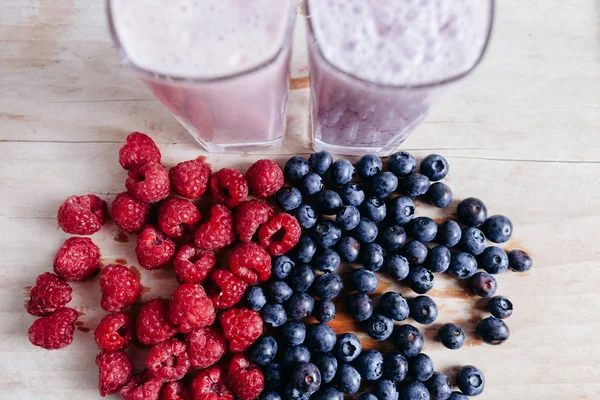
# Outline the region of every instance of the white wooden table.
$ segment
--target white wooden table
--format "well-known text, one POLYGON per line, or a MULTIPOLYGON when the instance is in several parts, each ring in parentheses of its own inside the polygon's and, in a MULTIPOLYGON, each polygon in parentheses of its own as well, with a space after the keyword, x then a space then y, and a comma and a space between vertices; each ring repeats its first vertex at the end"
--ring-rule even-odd
MULTIPOLYGON (((476 364, 487 374, 487 389, 480 399, 551 400, 597 399, 600 388, 600 279, 598 233, 600 222, 600 42, 600 5, 596 0, 542 1, 499 0, 496 26, 490 52, 477 72, 441 101, 432 115, 402 146, 420 158, 431 152, 443 154, 452 165, 448 181, 457 199, 475 195, 485 200, 491 213, 508 214, 515 224, 515 235, 506 247, 527 249, 534 258, 535 267, 527 274, 506 273, 499 280, 499 293, 511 298, 517 311, 509 321, 512 337, 501 347, 482 345, 475 340, 457 353, 446 350, 433 340, 434 328, 426 328, 426 350, 440 370, 450 373, 457 365, 476 364)), ((55 217, 58 206, 70 194, 95 193, 108 200, 123 189, 125 174, 117 163, 117 152, 127 134, 135 129, 147 132, 157 141, 168 166, 203 153, 190 136, 148 92, 120 66, 107 32, 102 1, 76 0, 3 0, 0 5, 0 254, 0 399, 98 399, 93 330, 100 318, 98 280, 74 285, 74 306, 82 313, 73 344, 61 351, 50 352, 31 346, 25 333, 34 319, 23 310, 27 289, 38 274, 51 269, 54 253, 67 235, 58 229, 55 217)), ((298 23, 286 149, 267 155, 282 162, 291 154, 308 153, 308 95, 303 23, 298 23)), ((441 279, 432 295, 441 307, 439 322, 460 321, 470 330, 483 314, 472 306, 481 304, 449 280, 441 279)), ((135 266, 133 243, 115 242, 115 227, 110 223, 92 238, 101 246, 105 264, 120 258, 135 266)), ((144 272, 143 283, 148 289, 142 300, 171 293, 175 284, 170 271, 144 272)), ((263 153, 241 157, 237 155, 206 156, 214 169, 233 164, 243 170, 263 153)), ((417 210, 428 215, 435 211, 424 205, 417 210)), ((338 330, 353 326, 338 320, 338 330)))

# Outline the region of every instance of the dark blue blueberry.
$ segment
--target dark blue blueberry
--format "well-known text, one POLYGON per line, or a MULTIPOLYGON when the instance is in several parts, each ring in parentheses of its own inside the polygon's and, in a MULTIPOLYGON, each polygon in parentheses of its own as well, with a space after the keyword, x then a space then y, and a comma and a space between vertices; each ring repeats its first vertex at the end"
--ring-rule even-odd
POLYGON ((313 311, 313 315, 318 322, 327 323, 334 319, 336 314, 336 310, 335 306, 333 302, 329 300, 317 300, 315 304, 313 311))
POLYGON ((260 400, 282 400, 281 395, 276 391, 270 391, 264 390, 260 395, 258 398, 260 400))
POLYGON ((313 237, 317 245, 322 248, 329 248, 334 246, 340 239, 342 234, 340 229, 335 224, 330 221, 321 221, 314 227, 313 232, 313 237))
POLYGON ((287 256, 283 255, 282 256, 274 257, 272 259, 272 272, 273 278, 283 280, 288 278, 291 274, 296 264, 287 256))
POLYGON ((343 288, 343 283, 341 278, 338 274, 332 273, 327 273, 316 277, 313 287, 313 292, 315 296, 321 299, 329 300, 337 297, 343 288))
POLYGON ((340 264, 340 258, 339 254, 335 251, 331 249, 325 249, 317 253, 313 260, 313 266, 317 269, 326 272, 332 272, 336 270, 340 264))
POLYGON ((309 173, 303 177, 299 183, 298 187, 304 196, 311 196, 316 194, 322 191, 324 187, 323 181, 321 176, 315 173, 309 173))
POLYGON ((471 277, 469 282, 469 286, 472 292, 478 296, 483 297, 489 297, 493 296, 496 292, 497 288, 497 282, 493 275, 486 272, 477 272, 471 277))
POLYGON ((378 236, 377 241, 385 250, 392 251, 397 251, 405 244, 406 240, 406 234, 404 229, 398 225, 390 225, 380 230, 378 236))
POLYGON ((394 222, 399 225, 403 225, 409 222, 414 217, 416 208, 413 200, 408 197, 404 196, 400 196, 395 198, 390 201, 391 216, 394 222))
POLYGON ((355 334, 351 333, 345 333, 338 336, 335 348, 334 349, 334 353, 337 357, 339 361, 346 363, 352 362, 360 355, 362 351, 362 347, 361 343, 359 339, 355 334))
POLYGON ((307 334, 307 339, 306 341, 308 345, 313 351, 322 352, 330 352, 334 348, 337 338, 335 333, 332 328, 328 325, 324 323, 318 323, 312 325, 308 327, 307 334))
POLYGON ((321 375, 319 370, 316 365, 309 363, 299 363, 295 368, 292 374, 292 385, 301 392, 311 394, 317 391, 321 384, 321 375))
POLYGON ((289 299, 292 295, 293 291, 286 282, 277 280, 269 281, 265 286, 266 295, 270 301, 277 303, 282 303, 289 299))
POLYGON ((295 346, 304 343, 306 336, 306 328, 303 322, 294 320, 290 320, 284 324, 281 328, 281 339, 289 346, 295 346))
POLYGON ((452 392, 452 393, 448 399, 446 400, 469 400, 469 398, 465 395, 459 392, 452 392))
POLYGON ((450 262, 451 258, 451 254, 448 248, 444 246, 437 246, 431 249, 430 249, 426 260, 425 261, 424 266, 432 272, 440 273, 444 272, 448 269, 450 262))
POLYGON ((315 198, 315 206, 320 213, 327 215, 331 215, 336 214, 339 209, 344 205, 341 198, 335 191, 331 190, 326 190, 317 194, 315 198))
POLYGON ((368 335, 372 338, 379 341, 385 340, 391 336, 393 332, 394 325, 393 321, 389 318, 383 315, 378 313, 374 313, 367 321, 366 326, 368 335))
POLYGON ((260 311, 265 305, 267 300, 261 287, 257 286, 252 286, 245 292, 245 299, 247 304, 249 308, 256 311, 260 311))
POLYGON ((342 259, 348 262, 353 262, 357 260, 360 253, 360 244, 355 238, 348 236, 344 236, 339 241, 336 247, 337 251, 342 259))
POLYGON ((377 271, 383 266, 385 253, 383 249, 379 244, 375 243, 368 243, 362 247, 359 258, 364 267, 365 268, 372 271, 377 271))
POLYGON ((357 226, 360 221, 361 217, 360 213, 357 207, 353 206, 344 206, 340 208, 336 215, 336 224, 342 229, 347 231, 353 229, 357 226))
POLYGON ((399 394, 395 382, 387 379, 380 379, 375 383, 374 392, 377 398, 381 400, 399 400, 399 394))
POLYGON ((389 273, 391 277, 397 280, 404 280, 408 275, 410 271, 409 263, 407 259, 403 256, 396 254, 387 255, 384 261, 384 269, 389 273))
POLYGON ((331 166, 333 162, 332 156, 329 152, 325 151, 321 151, 313 153, 309 158, 308 162, 313 172, 320 175, 324 175, 328 171, 331 166))
POLYGON ((386 205, 384 201, 376 197, 369 197, 361 204, 362 215, 370 220, 374 222, 379 222, 384 220, 387 214, 387 210, 386 205))
POLYGON ((380 303, 381 310, 385 315, 394 320, 399 321, 403 321, 407 319, 410 313, 410 310, 407 302, 400 293, 390 292, 386 292, 381 296, 380 303))
POLYGON ((369 293, 373 292, 377 289, 378 283, 378 279, 376 275, 371 271, 362 268, 353 270, 350 277, 352 288, 362 293, 369 293))
POLYGON ((449 206, 453 199, 453 195, 452 191, 449 186, 444 183, 440 182, 434 182, 430 187, 424 196, 427 202, 434 206, 438 208, 445 208, 449 206))
POLYGON ((420 166, 420 173, 428 177, 430 181, 438 181, 446 177, 449 171, 449 166, 447 160, 442 156, 435 154, 431 154, 426 157, 421 161, 420 166))
POLYGON ((423 383, 418 381, 414 381, 401 386, 400 391, 400 400, 430 400, 431 398, 430 394, 426 387, 423 383))
POLYGON ((481 370, 471 365, 468 365, 461 368, 457 374, 456 379, 456 383, 459 388, 465 395, 470 396, 475 396, 480 395, 483 391, 485 387, 485 377, 481 370))
POLYGON ((383 376, 387 379, 391 380, 395 382, 400 382, 406 379, 408 372, 408 362, 406 358, 402 355, 398 353, 392 353, 387 355, 384 361, 383 368, 384 373, 383 376))
POLYGON ((438 313, 438 308, 434 300, 427 296, 417 296, 409 301, 410 315, 416 322, 427 325, 433 323, 437 319, 438 313))
POLYGON ((362 204, 365 198, 365 194, 364 192, 357 183, 349 183, 338 189, 338 193, 340 196, 344 204, 349 205, 358 206, 362 204))
POLYGON ((278 327, 282 325, 286 322, 288 317, 286 313, 284 306, 280 304, 266 304, 259 313, 264 322, 273 327, 278 327))
POLYGON ((482 229, 489 240, 495 243, 502 243, 507 242, 511 238, 513 230, 513 226, 511 220, 505 216, 501 215, 495 215, 488 218, 485 222, 482 229))
POLYGON ((361 382, 361 377, 357 370, 353 367, 351 365, 342 363, 343 364, 339 364, 338 369, 336 375, 336 380, 338 388, 345 394, 354 394, 359 390, 361 382))
POLYGON ((296 320, 300 320, 311 315, 314 307, 314 301, 313 297, 305 293, 294 293, 290 298, 285 304, 285 308, 289 317, 296 320))
POLYGON ((424 382, 431 378, 434 372, 434 367, 433 362, 429 356, 423 353, 420 353, 414 357, 409 360, 409 373, 414 380, 424 382))
POLYGON ((393 336, 396 349, 402 356, 409 358, 415 356, 421 352, 424 344, 423 335, 416 327, 408 324, 404 324, 396 328, 393 336))
POLYGON ((321 373, 321 378, 323 383, 327 383, 331 382, 334 378, 337 371, 338 365, 337 358, 333 354, 329 353, 320 353, 315 356, 314 363, 319 369, 321 373))
POLYGON ((450 248, 456 246, 459 242, 461 238, 462 233, 461 229, 459 225, 456 221, 448 220, 438 225, 438 230, 437 235, 435 241, 441 245, 450 248))
POLYGON ((418 173, 412 173, 399 181, 397 189, 399 193, 411 198, 415 198, 424 194, 427 192, 430 186, 430 182, 427 177, 418 173))
POLYGON ((293 210, 297 208, 301 205, 302 201, 302 196, 300 191, 294 187, 289 186, 285 186, 279 189, 275 195, 275 199, 280 208, 285 211, 289 211, 293 210))
POLYGON ((461 348, 465 344, 466 336, 464 331, 459 325, 452 323, 447 323, 441 327, 438 331, 438 338, 441 343, 447 348, 452 350, 456 350, 461 348))
POLYGON ((498 274, 504 272, 508 268, 509 264, 509 260, 508 256, 504 250, 498 247, 494 246, 488 246, 482 253, 478 258, 479 266, 487 272, 491 274, 498 274))
POLYGON ((383 355, 379 351, 371 349, 363 352, 359 355, 354 364, 357 371, 361 374, 362 378, 368 381, 374 381, 382 377, 383 371, 383 355))
POLYGON ((408 260, 410 264, 419 265, 423 263, 426 259, 428 254, 428 248, 422 243, 418 241, 414 240, 407 243, 400 249, 401 254, 408 260))
POLYGON ((433 274, 429 270, 424 267, 420 266, 415 266, 410 269, 409 274, 407 278, 407 282, 409 286, 415 293, 422 294, 426 293, 433 288, 434 282, 434 278, 433 274))
POLYGON ((289 400, 309 400, 311 395, 310 394, 301 392, 299 389, 295 388, 293 384, 290 382, 286 387, 284 393, 284 399, 289 400))
POLYGON ((304 264, 297 264, 294 268, 289 281, 289 285, 294 291, 299 292, 305 292, 309 289, 313 282, 315 278, 315 274, 313 269, 310 265, 304 264))
POLYGON ((338 159, 333 163, 331 167, 331 171, 330 175, 332 183, 337 186, 341 186, 346 184, 350 182, 353 178, 355 173, 355 169, 351 162, 345 159, 338 159))
POLYGON ((458 248, 468 253, 472 254, 476 256, 480 254, 485 250, 487 242, 485 236, 482 231, 476 228, 470 227, 466 227, 462 232, 462 236, 458 244, 458 248))
POLYGON ((374 194, 378 198, 382 199, 386 198, 392 194, 397 189, 398 183, 398 179, 392 172, 386 171, 372 178, 370 184, 370 192, 374 194))
POLYGON ((303 235, 298 242, 291 252, 294 259, 298 262, 307 263, 311 261, 315 253, 317 248, 315 242, 308 236, 303 235))
POLYGON ((348 297, 348 309, 349 313, 352 317, 358 321, 364 321, 369 319, 373 313, 373 305, 371 299, 366 294, 358 293, 357 294, 353 294, 348 297))
POLYGON ((373 222, 365 218, 362 218, 359 223, 357 227, 352 231, 352 236, 356 238, 359 242, 364 243, 369 243, 373 242, 376 238, 378 234, 378 230, 377 225, 373 222))
POLYGON ((315 211, 311 206, 306 204, 302 204, 296 209, 295 214, 296 218, 303 229, 309 229, 313 227, 317 222, 317 215, 315 211))
POLYGON ((469 278, 475 274, 477 270, 478 266, 477 262, 474 256, 468 253, 459 252, 452 255, 450 264, 447 270, 447 273, 455 278, 460 279, 465 279, 469 278))
POLYGON ((328 386, 323 386, 310 398, 313 400, 344 400, 343 393, 336 388, 332 386, 326 385, 328 386))
POLYGON ((489 317, 477 323, 476 330, 479 337, 486 343, 494 345, 498 345, 504 343, 510 336, 510 332, 508 327, 503 320, 499 319, 495 317, 489 317))
POLYGON ((375 155, 370 154, 366 154, 359 159, 356 167, 356 171, 361 178, 368 180, 373 177, 380 173, 383 169, 383 164, 381 158, 375 155))
POLYGON ((281 386, 282 382, 282 368, 280 363, 276 362, 273 362, 262 368, 262 371, 264 375, 265 383, 265 387, 270 388, 276 388, 281 386))
POLYGON ((472 227, 477 227, 481 225, 486 221, 487 217, 487 209, 484 203, 480 199, 472 197, 470 197, 463 200, 458 204, 457 209, 457 215, 460 221, 467 226, 472 227))
POLYGON ((508 253, 509 263, 509 268, 516 272, 525 272, 530 270, 532 266, 532 260, 530 256, 524 251, 519 249, 515 249, 508 253))
POLYGON ((407 225, 407 230, 408 234, 418 241, 423 242, 429 242, 434 240, 437 234, 437 224, 431 218, 427 217, 419 217, 410 221, 407 225))
POLYGON ((311 356, 311 352, 306 346, 302 345, 288 347, 285 351, 282 358, 284 366, 288 368, 292 368, 301 363, 310 362, 311 356))
POLYGON ((388 169, 393 173, 398 176, 406 176, 414 172, 416 169, 417 164, 415 159, 412 155, 407 152, 396 152, 391 155, 388 160, 388 169))
POLYGON ((488 308, 491 314, 495 317, 500 319, 504 319, 508 318, 512 315, 513 311, 513 306, 512 302, 508 299, 501 296, 497 296, 490 299, 488 303, 488 308))
POLYGON ((366 392, 364 392, 356 399, 359 400, 378 400, 378 399, 374 394, 366 392))
POLYGON ((275 357, 277 353, 278 347, 277 341, 271 336, 262 336, 255 341, 253 345, 249 348, 246 354, 251 361, 260 366, 264 366, 270 363, 275 357))
POLYGON ((305 176, 309 171, 309 165, 307 161, 303 157, 299 156, 293 156, 285 163, 284 170, 284 174, 286 178, 292 181, 298 180, 305 176))
POLYGON ((431 395, 435 398, 439 400, 447 400, 452 393, 452 385, 449 377, 442 373, 435 372, 431 378, 425 383, 431 395))

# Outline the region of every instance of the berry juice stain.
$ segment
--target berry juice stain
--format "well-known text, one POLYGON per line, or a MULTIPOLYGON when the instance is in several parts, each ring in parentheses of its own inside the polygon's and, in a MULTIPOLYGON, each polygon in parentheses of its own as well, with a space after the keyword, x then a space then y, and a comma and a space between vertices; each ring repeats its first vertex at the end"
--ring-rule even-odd
POLYGON ((196 158, 196 161, 204 164, 208 166, 209 168, 212 167, 211 164, 206 161, 207 159, 207 157, 203 155, 201 155, 196 158))
POLYGON ((85 333, 89 333, 90 332, 90 328, 88 328, 83 326, 79 326, 78 325, 77 330, 85 333))
POLYGON ((128 235, 123 232, 124 231, 119 231, 114 237, 114 241, 121 243, 127 243, 129 240, 128 235))
POLYGON ((129 269, 136 277, 137 279, 141 281, 141 274, 140 270, 136 267, 135 266, 131 266, 129 269))
POLYGON ((125 259, 121 258, 116 258, 118 259, 115 259, 114 263, 117 264, 123 265, 127 265, 127 261, 125 259))

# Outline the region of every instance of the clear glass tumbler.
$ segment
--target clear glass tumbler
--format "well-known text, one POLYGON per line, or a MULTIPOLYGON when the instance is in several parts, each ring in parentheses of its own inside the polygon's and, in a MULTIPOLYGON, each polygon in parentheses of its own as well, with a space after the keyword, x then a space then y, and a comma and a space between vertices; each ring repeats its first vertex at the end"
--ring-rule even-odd
POLYGON ((107 0, 110 30, 123 64, 135 73, 203 147, 209 152, 248 151, 277 147, 282 144, 286 125, 286 104, 289 87, 289 64, 297 0, 170 0, 107 0))

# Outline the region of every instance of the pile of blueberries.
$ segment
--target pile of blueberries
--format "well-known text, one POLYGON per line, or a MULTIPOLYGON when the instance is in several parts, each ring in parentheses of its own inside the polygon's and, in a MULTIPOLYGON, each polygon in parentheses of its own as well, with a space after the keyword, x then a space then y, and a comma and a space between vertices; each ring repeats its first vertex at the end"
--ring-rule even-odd
MULTIPOLYGON (((418 173, 416 159, 407 152, 396 152, 388 158, 385 172, 382 158, 366 154, 355 165, 344 159, 333 160, 329 152, 313 153, 308 160, 296 155, 286 162, 284 172, 289 185, 279 190, 275 197, 280 209, 295 215, 303 229, 303 236, 291 253, 273 259, 272 279, 261 287, 251 287, 245 295, 249 307, 258 311, 275 336, 262 336, 248 351, 249 358, 263 368, 266 385, 261 400, 293 399, 341 400, 344 394, 358 393, 362 381, 375 381, 372 391, 360 395, 361 400, 462 400, 481 394, 485 385, 485 375, 474 366, 465 366, 457 374, 456 383, 461 392, 453 392, 451 381, 446 375, 435 371, 431 358, 421 352, 425 340, 418 328, 409 324, 395 325, 393 321, 404 321, 409 317, 419 324, 432 324, 439 314, 435 300, 425 295, 434 285, 434 273, 446 273, 457 279, 469 280, 469 289, 478 296, 489 298, 488 308, 492 316, 482 320, 476 329, 480 339, 489 344, 501 344, 510 337, 509 329, 503 320, 512 314, 513 306, 506 297, 494 296, 498 285, 494 276, 508 269, 518 272, 528 271, 532 265, 532 259, 522 250, 505 251, 498 246, 487 246, 488 241, 502 244, 510 239, 513 229, 511 221, 501 214, 488 217, 485 204, 477 198, 465 198, 457 206, 458 222, 450 220, 438 224, 429 217, 415 217, 414 199, 418 198, 440 208, 448 207, 453 200, 452 190, 442 180, 448 174, 449 166, 445 157, 433 154, 423 159, 418 173), (344 283, 336 271, 342 260, 363 267, 352 270, 347 299, 348 314, 363 324, 368 335, 378 341, 392 338, 397 352, 385 356, 377 350, 362 350, 361 340, 353 333, 337 334, 326 324, 335 318, 337 306, 331 301, 343 291, 344 283), (381 295, 377 308, 369 296, 379 286, 375 272, 380 270, 408 285, 418 296, 407 301, 400 293, 388 292, 381 295), (312 315, 318 322, 307 327, 301 320, 312 315)), ((452 351, 461 348, 467 338, 464 331, 458 324, 446 324, 439 329, 439 341, 452 351)))

